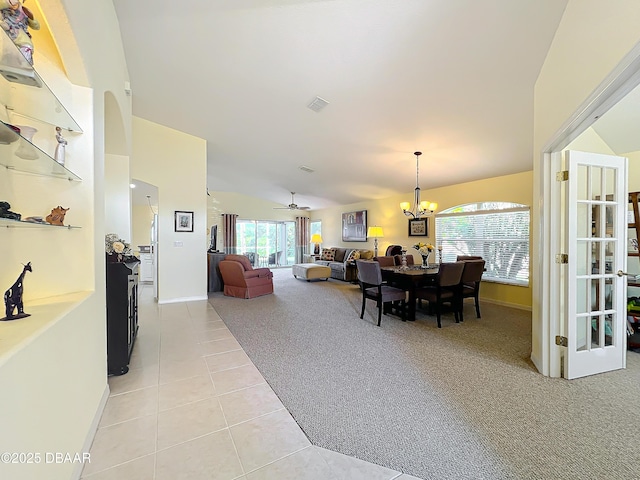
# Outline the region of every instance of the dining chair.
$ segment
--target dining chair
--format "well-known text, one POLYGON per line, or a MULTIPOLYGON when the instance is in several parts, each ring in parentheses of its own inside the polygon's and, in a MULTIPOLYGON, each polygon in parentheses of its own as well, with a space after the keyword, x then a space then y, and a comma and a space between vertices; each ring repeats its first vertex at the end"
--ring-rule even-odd
POLYGON ((431 311, 435 303, 438 329, 441 328, 441 317, 442 305, 445 303, 451 303, 456 322, 457 324, 462 319, 460 314, 462 301, 460 291, 462 274, 465 266, 465 262, 455 262, 451 263, 440 263, 438 273, 432 286, 421 287, 416 290, 416 298, 429 301, 429 310, 431 311))
POLYGON ((375 300, 378 310, 378 319, 377 326, 381 325, 381 316, 383 312, 383 305, 392 302, 401 302, 401 319, 405 322, 406 294, 404 290, 383 284, 380 265, 377 261, 369 260, 356 260, 358 278, 362 286, 362 306, 360 318, 363 318, 367 299, 375 300))
POLYGON ((395 257, 393 256, 378 256, 373 259, 379 263, 381 267, 390 267, 395 266, 395 257))
MULTIPOLYGON (((485 260, 481 259, 468 260, 464 261, 464 268, 461 280, 461 302, 466 298, 474 298, 477 318, 481 318, 479 303, 479 289, 485 267, 485 260)), ((461 306, 461 321, 462 319, 462 312, 463 310, 461 306)))
POLYGON ((386 250, 385 255, 385 256, 389 256, 400 255, 402 252, 402 246, 400 245, 389 245, 386 250))

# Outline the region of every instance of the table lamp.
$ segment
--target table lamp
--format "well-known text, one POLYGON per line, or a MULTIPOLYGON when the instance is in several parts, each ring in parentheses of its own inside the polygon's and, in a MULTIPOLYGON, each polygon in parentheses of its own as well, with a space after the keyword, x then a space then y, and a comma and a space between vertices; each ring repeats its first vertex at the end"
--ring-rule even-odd
POLYGON ((314 250, 314 254, 316 255, 320 254, 320 245, 323 241, 321 235, 316 233, 312 235, 311 239, 311 243, 315 244, 314 250))
POLYGON ((374 257, 378 257, 378 238, 383 238, 383 231, 382 227, 378 226, 372 226, 368 228, 367 236, 373 238, 374 238, 374 257))

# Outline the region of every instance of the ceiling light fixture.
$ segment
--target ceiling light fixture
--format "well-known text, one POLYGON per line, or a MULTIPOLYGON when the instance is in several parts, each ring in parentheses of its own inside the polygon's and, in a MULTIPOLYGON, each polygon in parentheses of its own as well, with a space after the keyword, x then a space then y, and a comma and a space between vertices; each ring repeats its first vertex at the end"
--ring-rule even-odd
POLYGON ((438 204, 427 201, 421 201, 420 195, 421 190, 419 186, 419 157, 423 152, 413 152, 416 157, 416 185, 414 199, 414 205, 412 210, 409 202, 401 202, 400 206, 406 216, 409 216, 414 218, 418 218, 431 215, 437 208, 438 204))

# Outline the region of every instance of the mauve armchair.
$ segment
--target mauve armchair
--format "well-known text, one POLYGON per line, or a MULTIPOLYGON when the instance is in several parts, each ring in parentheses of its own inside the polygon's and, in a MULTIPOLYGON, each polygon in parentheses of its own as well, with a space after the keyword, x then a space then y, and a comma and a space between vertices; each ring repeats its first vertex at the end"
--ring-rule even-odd
POLYGON ((230 254, 226 256, 224 260, 220 261, 219 266, 220 271, 224 284, 224 295, 242 298, 252 298, 273 293, 273 283, 272 279, 273 275, 270 269, 266 268, 253 268, 247 256, 230 254))

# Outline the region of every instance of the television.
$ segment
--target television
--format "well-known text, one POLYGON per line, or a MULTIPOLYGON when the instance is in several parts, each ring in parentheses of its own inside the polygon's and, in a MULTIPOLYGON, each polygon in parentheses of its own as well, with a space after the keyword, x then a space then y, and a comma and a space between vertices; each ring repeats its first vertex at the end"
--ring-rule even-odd
POLYGON ((211 227, 211 233, 210 231, 211 241, 210 246, 208 250, 208 252, 217 252, 217 225, 215 225, 211 227))

